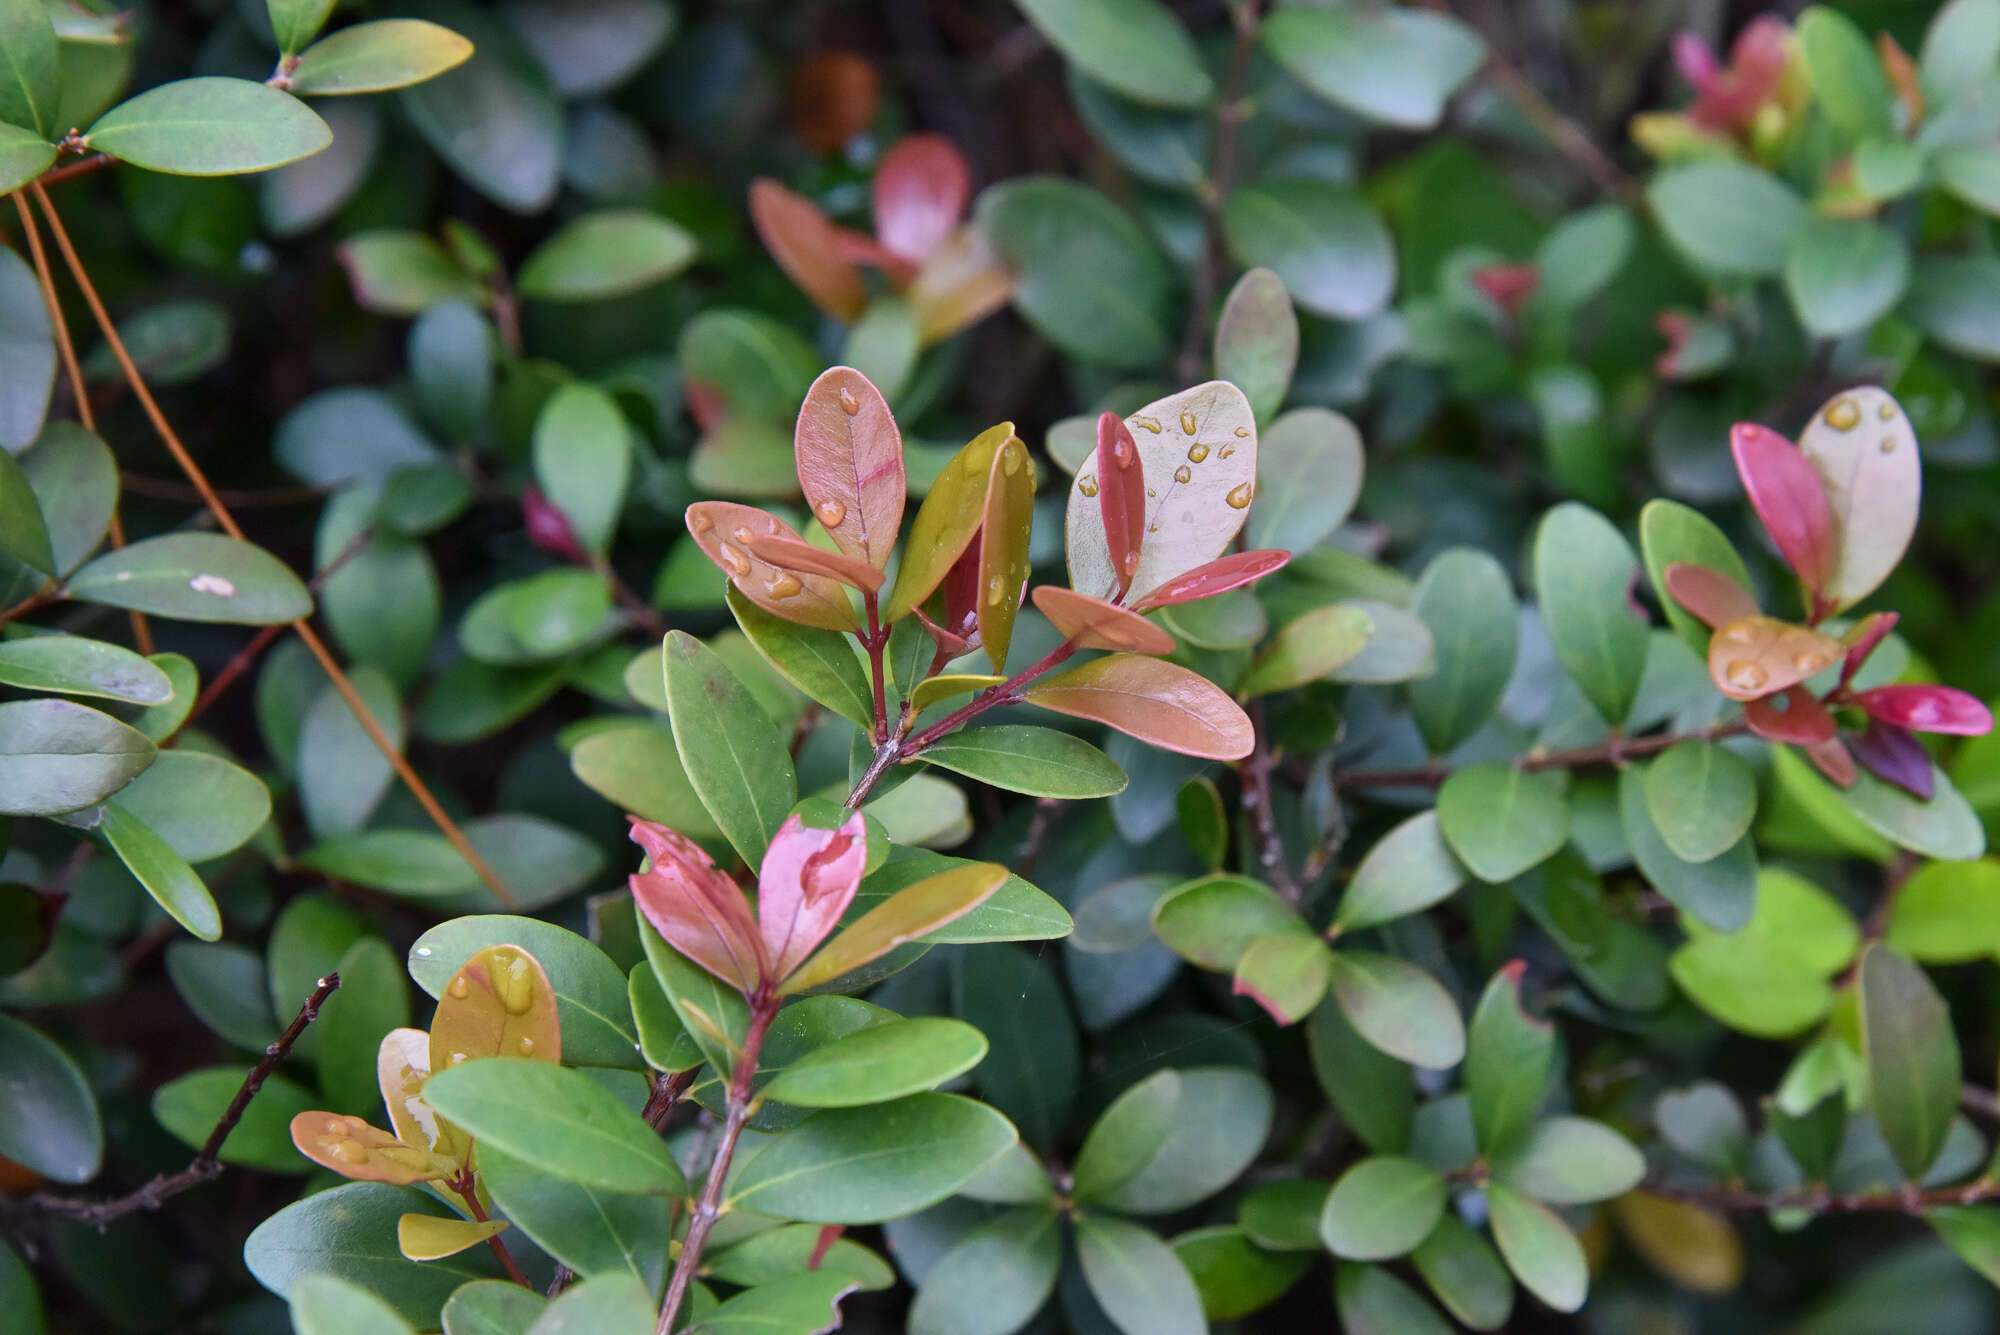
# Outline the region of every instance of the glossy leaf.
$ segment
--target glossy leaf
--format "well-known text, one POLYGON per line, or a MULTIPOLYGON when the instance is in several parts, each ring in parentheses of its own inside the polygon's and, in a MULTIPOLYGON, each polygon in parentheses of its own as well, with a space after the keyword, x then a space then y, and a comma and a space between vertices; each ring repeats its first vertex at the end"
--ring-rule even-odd
POLYGON ((755 507, 726 501, 701 501, 689 507, 686 516, 687 529, 698 546, 744 596, 770 614, 797 624, 835 631, 857 630, 860 624, 846 590, 834 579, 812 572, 795 573, 757 556, 748 545, 752 535, 766 535, 801 541, 799 533, 774 515, 755 507))
POLYGON ((680 631, 669 634, 665 646, 667 692, 677 746, 691 783, 720 828, 747 863, 760 862, 770 839, 798 799, 791 759, 768 715, 712 649, 680 631))
POLYGON ((1356 10, 1284 6, 1260 24, 1259 39, 1272 57, 1313 94, 1369 119, 1402 128, 1427 129, 1438 124, 1450 95, 1479 67, 1484 47, 1475 31, 1452 17, 1413 10, 1356 10))
POLYGON ((404 1215, 398 1220, 397 1237, 399 1250, 410 1260, 429 1261, 457 1254, 505 1231, 510 1226, 506 1220, 477 1221, 445 1218, 414 1213, 404 1215))
POLYGON ((1835 533, 1835 549, 1821 594, 1842 609, 1869 595, 1895 569, 1914 534, 1921 495, 1921 464, 1914 428, 1896 400, 1884 390, 1870 386, 1847 391, 1820 408, 1800 436, 1799 450, 1821 483, 1835 533))
POLYGON ((356 1183, 309 1195, 264 1220, 245 1241, 244 1260, 253 1277, 273 1291, 283 1296, 306 1274, 325 1273, 363 1285, 406 1319, 423 1325, 435 1320, 438 1309, 459 1285, 494 1274, 490 1259, 473 1252, 439 1262, 417 1263, 402 1257, 395 1244, 396 1221, 405 1213, 420 1212, 444 1216, 449 1208, 416 1190, 376 1183, 356 1183), (348 1242, 334 1251, 317 1244, 336 1230, 348 1242))
POLYGON ((61 56, 55 31, 45 6, 24 5, 12 8, 0 21, 0 103, 0 121, 32 132, 43 143, 59 138, 70 127, 60 124, 61 56))
POLYGON ((894 547, 907 492, 901 436, 884 398, 865 376, 849 367, 835 367, 822 374, 808 391, 799 415, 796 446, 800 484, 815 515, 841 551, 882 569, 894 547))
MULTIPOLYGON (((390 1335, 414 1335, 415 1328, 386 1303, 365 1288, 331 1274, 319 1273, 304 1275, 290 1293, 292 1327, 300 1335, 356 1335, 364 1330, 390 1335)), ((412 1220, 423 1220, 443 1228, 468 1222, 414 1214, 403 1217, 412 1220)))
POLYGON ((1170 654, 1176 648, 1172 637, 1158 626, 1131 611, 1100 599, 1049 584, 1035 588, 1032 595, 1035 606, 1065 638, 1080 648, 1152 654, 1170 654))
POLYGON ((931 596, 980 531, 984 521, 993 462, 998 451, 1014 436, 1012 423, 1001 423, 980 434, 955 454, 932 485, 912 523, 894 586, 884 613, 885 620, 897 621, 931 596))
POLYGON ((1519 638, 1518 619, 1511 583, 1503 567, 1488 554, 1469 548, 1452 548, 1433 559, 1418 582, 1410 608, 1429 627, 1435 647, 1437 671, 1408 683, 1412 714, 1432 754, 1447 753, 1492 718, 1514 667, 1519 638))
POLYGON ((1411 1257, 1412 1264, 1452 1316, 1476 1331, 1503 1329, 1512 1309, 1514 1294, 1511 1278, 1500 1258, 1483 1238, 1448 1213, 1411 1257))
POLYGON ((1778 548, 1810 595, 1824 595, 1838 560, 1839 537, 1824 483, 1808 458, 1781 435, 1755 423, 1738 423, 1731 431, 1731 447, 1746 493, 1778 548))
POLYGON ((1586 1204, 1622 1195, 1638 1185, 1646 1173, 1646 1160, 1637 1147, 1604 1123, 1574 1116, 1554 1116, 1536 1123, 1495 1162, 1496 1175, 1510 1186, 1541 1202, 1557 1205, 1586 1204))
MULTIPOLYGON (((306 1090, 282 1075, 270 1076, 222 1144, 220 1161, 276 1173, 303 1173, 308 1166, 295 1154, 288 1133, 289 1122, 307 1107, 310 1097, 306 1090)), ((155 1089, 151 1105, 155 1120, 190 1148, 202 1146, 241 1087, 248 1070, 240 1067, 210 1067, 189 1072, 155 1089)))
POLYGON ((219 938, 222 931, 221 913, 208 887, 173 847, 149 826, 114 801, 105 804, 99 828, 114 853, 162 908, 193 935, 210 942, 219 938))
POLYGON ((1624 722, 1637 695, 1648 644, 1647 626, 1630 599, 1638 574, 1638 559, 1621 534, 1599 514, 1577 503, 1566 503, 1551 510, 1537 530, 1534 548, 1535 588, 1558 660, 1606 721, 1616 727, 1624 722))
POLYGON ((474 189, 509 211, 529 214, 545 208, 558 189, 562 149, 562 109, 543 72, 510 29, 486 10, 457 0, 422 0, 404 7, 404 14, 436 23, 470 40, 474 52, 462 65, 400 91, 397 101, 413 126, 438 155, 474 189))
POLYGON ((468 1061, 492 1057, 518 1057, 553 1063, 562 1061, 562 1036, 557 1016, 555 995, 547 973, 533 956, 515 946, 495 946, 479 950, 454 973, 440 996, 430 1030, 429 1062, 434 1073, 468 1061))
POLYGON ((1864 219, 1816 219, 1801 227, 1790 243, 1784 267, 1786 289, 1803 325, 1818 338, 1834 338, 1865 330, 1899 302, 1908 286, 1911 267, 1908 243, 1889 230, 1864 219))
POLYGON ((1253 508, 1244 534, 1249 547, 1297 552, 1319 545, 1347 519, 1360 493, 1364 470, 1361 435, 1352 422, 1341 414, 1308 406, 1290 411, 1265 425, 1259 441, 1259 503, 1253 508))
POLYGON ((829 552, 808 542, 775 534, 758 534, 753 532, 744 543, 744 549, 756 559, 793 573, 823 575, 869 595, 880 589, 884 577, 881 571, 866 562, 839 552, 829 552))
POLYGON ((1487 1197, 1495 1240, 1506 1263, 1523 1285, 1554 1310, 1570 1313, 1582 1306, 1588 1282, 1588 1271, 1583 1249, 1565 1224, 1548 1208, 1505 1185, 1494 1183, 1488 1188, 1487 1197))
POLYGON ((581 1073, 538 1060, 504 1057, 470 1061, 434 1072, 423 1088, 425 1101, 472 1136, 557 1177, 591 1187, 622 1192, 684 1194, 687 1182, 660 1140, 643 1121, 600 1084, 581 1073))
POLYGON ((66 635, 47 635, 0 642, 0 683, 22 689, 110 699, 145 705, 160 705, 172 697, 173 687, 165 672, 143 657, 112 644, 66 635))
POLYGON ((1156 1159, 1174 1127, 1183 1085, 1181 1073, 1168 1069, 1156 1072, 1126 1089, 1109 1105, 1092 1126, 1073 1164, 1073 1195, 1078 1201, 1088 1203, 1124 1186, 1156 1159))
MULTIPOLYGON (((1353 189, 1322 180, 1302 178, 1272 180, 1231 190, 1223 209, 1223 230, 1230 252, 1244 264, 1274 270, 1300 307, 1328 319, 1358 320, 1379 312, 1389 300, 1396 278, 1396 255, 1389 229, 1367 200, 1353 189)), ((1280 21, 1287 8, 1266 22, 1280 21)))
POLYGON ((1253 941, 1264 934, 1298 928, 1301 924, 1296 911, 1265 884, 1249 878, 1225 873, 1201 878, 1174 888, 1158 900, 1153 909, 1153 925, 1164 944, 1199 967, 1232 973, 1253 941))
POLYGON ((1490 1156, 1510 1147, 1531 1124, 1547 1089, 1556 1053, 1557 1038, 1551 1022, 1528 1015, 1520 992, 1524 963, 1517 960, 1499 971, 1488 985, 1471 1017, 1465 1082, 1479 1149, 1490 1156))
POLYGON ((1455 1003, 1431 974, 1397 957, 1353 950, 1338 950, 1331 953, 1331 993, 1346 1019, 1365 1040, 1378 1049, 1411 1064, 1434 1069, 1446 1069, 1460 1061, 1466 1053, 1465 1033, 1455 1003))
POLYGON ((1128 1333, 1144 1331, 1151 1335, 1196 1335, 1205 1328, 1199 1294, 1183 1263, 1152 1231, 1113 1216, 1086 1214, 1076 1221, 1077 1257, 1092 1295, 1118 1328, 1128 1333))
POLYGON ((1825 670, 1844 656, 1844 646, 1828 635, 1762 615, 1735 620, 1717 629, 1710 639, 1708 658, 1710 675, 1718 689, 1734 700, 1751 700, 1781 692, 1825 670))
POLYGON ((981 644, 995 672, 1004 672, 1014 624, 1029 573, 1029 545, 1036 478, 1034 466, 1018 437, 1010 437, 996 452, 989 467, 973 596, 977 601, 977 621, 981 644))
POLYGON ((1282 628, 1269 642, 1238 685, 1239 694, 1247 698, 1293 689, 1328 676, 1351 663, 1364 651, 1375 631, 1374 619, 1362 608, 1336 604, 1314 608, 1282 628))
POLYGON ((457 1165, 448 1158, 431 1154, 426 1148, 403 1141, 399 1136, 373 1126, 356 1117, 316 1110, 297 1113, 288 1125, 291 1139, 301 1155, 349 1179, 394 1184, 409 1184, 450 1175, 457 1165))
POLYGON ((904 943, 918 939, 968 914, 1000 889, 1009 876, 1004 868, 992 863, 964 863, 908 885, 851 922, 797 972, 785 981, 783 993, 795 994, 837 979, 904 943))
POLYGON ((1175 605, 1211 597, 1245 586, 1285 566, 1290 558, 1290 553, 1272 550, 1254 550, 1231 554, 1203 564, 1163 582, 1139 601, 1138 605, 1145 608, 1175 605))
POLYGON ((63 700, 41 699, 0 703, 0 789, 0 813, 15 815, 53 814, 90 806, 115 792, 154 761, 155 747, 143 734, 101 712, 63 700))
POLYGON ((572 381, 554 393, 537 416, 533 440, 533 464, 541 490, 568 523, 575 538, 586 550, 602 554, 614 536, 631 469, 631 433, 611 396, 593 385, 572 381))
POLYGON ((928 763, 1005 789, 1041 797, 1075 800, 1110 796, 1126 788, 1127 776, 1114 760, 1086 741, 1052 729, 1020 725, 998 725, 963 729, 926 748, 920 755, 928 763))
POLYGON ((1737 844, 1749 830, 1757 806, 1755 777, 1746 762, 1714 743, 1691 741, 1672 746, 1652 761, 1644 776, 1647 806, 1654 823, 1670 850, 1685 862, 1700 863, 1715 858, 1737 844))
POLYGON ((1738 162, 1717 160, 1670 167, 1655 176, 1647 189, 1647 200, 1670 242, 1700 268, 1726 277, 1775 275, 1782 270, 1795 232, 1806 219, 1805 203, 1789 185, 1759 168, 1738 162))
POLYGON ((850 1107, 884 1102, 936 1087, 977 1065, 987 1052, 987 1040, 972 1026, 948 1019, 920 1017, 871 1026, 811 1052, 786 1066, 762 1092, 765 1098, 805 1107, 850 1107))
MULTIPOLYGON (((1107 412, 1098 417, 1097 446, 1093 457, 1097 462, 1097 506, 1115 587, 1108 596, 1122 598, 1128 593, 1139 562, 1146 531, 1146 503, 1149 492, 1137 443, 1129 426, 1114 413, 1107 412)), ((1088 497, 1089 489, 1081 488, 1088 497)))
POLYGON ((957 223, 971 195, 970 168, 951 141, 939 135, 911 135, 899 141, 881 157, 872 186, 872 205, 877 238, 889 252, 919 264, 946 239, 957 223))
POLYGON ((1023 1207, 1010 1210, 966 1234, 930 1268, 919 1285, 907 1322, 911 1335, 1007 1335, 1027 1322, 1054 1289, 1061 1257, 1062 1241, 1058 1217, 1046 1208, 1023 1207))
POLYGON ((81 1071, 62 1049, 32 1026, 9 1015, 0 1015, 0 1065, 10 1073, 0 1095, 0 1155, 33 1172, 63 1183, 82 1183, 96 1175, 102 1156, 103 1140, 96 1100, 81 1071))
POLYGON ((1320 1232, 1328 1248, 1337 1256, 1352 1260, 1385 1261, 1409 1253, 1431 1232, 1443 1210, 1446 1196, 1444 1179, 1435 1168, 1404 1157, 1383 1155, 1363 1159, 1347 1170, 1334 1185, 1321 1217, 1320 1232))
POLYGON ((1156 659, 1119 653, 1098 659, 1045 679, 1023 692, 1023 700, 1058 713, 1101 722, 1162 749, 1219 760, 1239 759, 1250 752, 1254 739, 1250 722, 1239 706, 1211 683, 1184 668, 1156 659))
POLYGON ((0 124, 0 187, 12 191, 36 179, 53 164, 56 154, 55 145, 38 135, 9 124, 0 124))
POLYGON ((574 933, 537 919, 495 914, 458 917, 429 929, 411 947, 408 962, 410 976, 433 998, 443 998, 458 966, 481 950, 498 945, 515 946, 531 955, 548 974, 563 1038, 563 1055, 572 1065, 639 1067, 635 1035, 627 1007, 625 977, 600 948, 574 933))
POLYGON ((311 613, 312 597, 296 575, 269 553, 244 541, 209 533, 177 533, 138 541, 94 559, 75 572, 68 584, 70 594, 77 599, 190 621, 262 625, 290 622, 311 613))
POLYGON ((1434 810, 1407 818, 1378 839, 1360 861, 1334 915, 1334 924, 1344 931, 1374 926, 1422 911, 1446 899, 1464 883, 1467 874, 1442 837, 1438 814, 1434 810))
POLYGON ((1444 837, 1457 857, 1483 881, 1502 884, 1553 855, 1569 837, 1568 809, 1560 791, 1547 776, 1492 764, 1479 764, 1455 771, 1440 789, 1437 808, 1444 837))
MULTIPOLYGON (((1750 921, 1755 895, 1758 856, 1747 832, 1719 853, 1698 863, 1684 858, 1666 843, 1650 805, 1650 770, 1633 764, 1622 769, 1617 780, 1620 828, 1639 871, 1654 888, 1677 907, 1718 932, 1734 932, 1750 921)), ((1701 797, 1699 793, 1676 793, 1672 803, 1684 811, 1701 797)))
POLYGON ((1255 937, 1238 961, 1231 991, 1254 1000, 1280 1025, 1290 1025, 1308 1016, 1324 996, 1332 969, 1330 953, 1324 943, 1311 932, 1296 927, 1255 937))
POLYGON ((1877 1125, 1907 1178, 1919 1179, 1937 1158, 1957 1107, 1961 1081, 1959 1048, 1946 1005, 1921 968, 1887 945, 1874 944, 1864 952, 1858 977, 1863 1055, 1868 1071, 1869 1104, 1877 1125))
POLYGON ((307 97, 383 92, 425 82, 466 62, 473 54, 473 43, 449 28, 419 19, 393 18, 349 25, 304 49, 290 77, 292 90, 307 97))
MULTIPOLYGON (((732 586, 727 595, 730 611, 759 653, 790 683, 812 699, 864 728, 872 727, 873 711, 868 675, 848 636, 799 624, 772 615, 732 586)), ((674 819, 656 814, 652 818, 686 829, 674 819)), ((580 747, 571 754, 575 764, 580 747)))
POLYGON ((156 86, 116 106, 91 125, 82 138, 87 147, 150 170, 193 176, 229 175, 266 170, 318 152, 331 142, 331 131, 305 105, 284 92, 250 80, 200 76, 156 86))

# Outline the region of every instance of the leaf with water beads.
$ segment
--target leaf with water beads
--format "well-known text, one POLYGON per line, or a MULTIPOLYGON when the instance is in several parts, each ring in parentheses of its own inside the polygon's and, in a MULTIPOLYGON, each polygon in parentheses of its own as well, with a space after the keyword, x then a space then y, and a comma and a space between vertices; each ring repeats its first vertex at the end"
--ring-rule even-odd
POLYGON ((370 1124, 363 1119, 325 1111, 310 1111, 297 1114, 291 1122, 291 1138, 301 1154, 338 1174, 353 1180, 408 1184, 451 1175, 455 1165, 370 1124))
POLYGON ((852 631, 860 626, 848 594, 837 581, 816 573, 797 574, 751 553, 748 540, 757 535, 802 541, 798 532, 776 517, 753 506, 724 501, 702 501, 688 507, 685 518, 689 534, 707 557, 718 566, 747 598, 766 611, 787 621, 834 631, 852 631))
POLYGON ((1170 655, 1176 646, 1171 635, 1133 611, 1069 589, 1046 585, 1033 589, 1032 601, 1060 634, 1080 648, 1170 655))
POLYGON ((996 453, 991 464, 979 547, 977 617, 981 643, 996 672, 1004 672, 1013 628, 1029 572, 1029 545, 1036 480, 1033 464, 1019 438, 1010 438, 996 453))
POLYGON ((777 535, 758 535, 753 532, 744 545, 751 555, 781 568, 795 572, 823 575, 868 593, 878 591, 883 581, 883 573, 874 566, 840 552, 829 552, 804 541, 777 535))
POLYGON ((1838 662, 1846 650, 1838 640, 1807 628, 1762 615, 1740 618, 1719 628, 1710 640, 1709 670, 1716 687, 1732 699, 1746 701, 1786 690, 1838 662))
POLYGON ((811 510, 841 552, 879 568, 885 567, 896 543, 908 490, 901 433, 881 392, 865 375, 851 367, 837 366, 822 373, 807 391, 797 421, 794 446, 799 484, 811 510))
POLYGON ((431 1070, 435 1073, 474 1059, 506 1056, 561 1062, 561 1037, 553 988, 539 963, 519 946, 503 945, 480 950, 456 972, 439 998, 430 1038, 431 1070))

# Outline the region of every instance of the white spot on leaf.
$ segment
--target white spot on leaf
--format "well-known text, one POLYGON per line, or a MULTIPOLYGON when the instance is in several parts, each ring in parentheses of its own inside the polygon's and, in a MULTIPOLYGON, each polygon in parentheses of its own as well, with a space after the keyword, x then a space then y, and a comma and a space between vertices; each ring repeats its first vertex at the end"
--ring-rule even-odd
POLYGON ((222 576, 206 573, 199 573, 190 578, 189 585, 193 590, 222 597, 231 597, 235 595, 236 589, 232 582, 222 576))

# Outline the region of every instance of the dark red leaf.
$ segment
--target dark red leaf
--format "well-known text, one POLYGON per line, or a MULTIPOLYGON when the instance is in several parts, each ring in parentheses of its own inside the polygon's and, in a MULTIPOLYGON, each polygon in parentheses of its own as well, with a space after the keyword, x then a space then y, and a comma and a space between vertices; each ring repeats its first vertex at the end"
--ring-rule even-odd
POLYGON ((1745 721, 1753 732, 1769 741, 1802 745, 1821 743, 1833 738, 1837 731, 1836 721, 1830 711, 1803 686, 1793 686, 1783 693, 1750 701, 1745 705, 1745 721), (1776 706, 1781 698, 1787 706, 1781 710, 1776 706))
POLYGON ((1756 423, 1739 423, 1732 429, 1731 444, 1738 470, 1752 504, 1783 555, 1810 594, 1816 596, 1833 571, 1837 555, 1837 537, 1824 487, 1805 456, 1786 438, 1756 423))
POLYGON ((1981 701, 1965 692, 1947 686, 1916 684, 1880 686, 1860 693, 1855 700, 1869 716, 1884 723, 1916 731, 1970 736, 1983 735, 1993 730, 1992 712, 1981 701))
POLYGON ((943 596, 945 617, 942 628, 969 643, 977 639, 977 620, 980 586, 981 533, 976 531, 973 539, 947 573, 940 586, 943 596))
POLYGON ((1841 637, 1849 645, 1843 664, 1840 685, 1846 687, 1874 650, 1899 621, 1899 614, 1894 612, 1879 612, 1870 614, 1841 637))
POLYGON ((951 141, 939 135, 925 134, 904 138, 883 156, 873 182, 873 208, 877 238, 888 251, 918 265, 950 234, 971 196, 971 175, 967 163, 951 141))
POLYGON ((1540 271, 1533 263, 1486 265, 1470 273, 1471 281, 1483 295, 1509 314, 1517 314, 1539 287, 1540 271))
POLYGON ((537 485, 529 484, 523 489, 522 508, 527 533, 533 543, 542 550, 574 563, 588 564, 590 559, 581 546, 565 513, 546 498, 537 485))
POLYGON ((1904 789, 1924 802, 1933 797, 1935 778, 1932 763, 1928 754, 1914 736, 1905 729, 1871 719, 1865 732, 1850 739, 1849 746, 1854 758, 1879 778, 1904 789))
POLYGON ((1713 629, 1743 618, 1757 616, 1758 610, 1754 598, 1733 579, 1719 571, 1692 563, 1674 562, 1665 567, 1664 576, 1668 592, 1681 607, 1713 629))
POLYGON ((1097 433, 1098 445, 1099 506, 1119 593, 1125 593, 1137 568, 1145 529, 1146 485, 1138 447, 1124 421, 1116 413, 1106 412, 1100 416, 1097 433))
POLYGON ((1137 605, 1142 610, 1201 599, 1249 584, 1278 570, 1288 563, 1291 553, 1274 549, 1260 549, 1231 554, 1189 570, 1156 587, 1137 605))

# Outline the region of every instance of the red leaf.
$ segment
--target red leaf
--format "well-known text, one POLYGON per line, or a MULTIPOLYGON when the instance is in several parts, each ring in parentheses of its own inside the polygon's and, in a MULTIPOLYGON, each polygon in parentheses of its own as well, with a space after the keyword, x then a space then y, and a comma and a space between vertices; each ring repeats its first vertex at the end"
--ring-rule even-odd
POLYGON ((1196 567, 1157 586, 1136 605, 1141 610, 1202 599, 1246 585, 1277 571, 1288 563, 1291 553, 1274 549, 1259 549, 1229 555, 1196 567))
POLYGON ((1993 730, 1993 717, 1987 706, 1968 693, 1946 686, 1915 684, 1881 686, 1859 693, 1855 701, 1872 719, 1914 731, 1972 736, 1983 735, 1993 730))
POLYGON ((842 552, 882 569, 893 551, 907 498, 907 482, 901 433, 881 392, 863 373, 850 367, 836 366, 821 374, 806 393, 796 424, 795 451, 800 487, 815 516, 842 552))
POLYGON ((1680 606, 1712 629, 1718 628, 1730 622, 1758 615, 1758 609, 1753 597, 1729 576, 1711 568, 1684 562, 1673 562, 1665 568, 1664 575, 1668 592, 1680 606))
POLYGON ((1934 795, 1935 776, 1931 759, 1917 739, 1905 729, 1871 720, 1865 732, 1851 739, 1849 744, 1853 757, 1881 779, 1904 789, 1924 802, 1934 795))
POLYGON ((938 135, 927 134, 905 137, 883 156, 873 181, 873 204, 876 234, 885 249, 918 265, 950 234, 971 196, 971 178, 968 164, 950 140, 938 135))
POLYGON ((529 483, 522 492, 522 508, 526 530, 532 542, 542 550, 577 564, 588 564, 590 559, 581 546, 565 513, 546 498, 538 486, 529 483))
POLYGON ((1490 265, 1474 270, 1470 275, 1473 285, 1492 302, 1511 315, 1518 313, 1539 287, 1541 274, 1537 266, 1531 263, 1490 265))
POLYGON ((1848 646, 1841 674, 1840 685, 1845 688, 1875 649, 1898 622, 1899 614, 1895 612, 1877 612, 1869 615, 1843 635, 1842 639, 1848 646))
POLYGON ((1098 442, 1099 508, 1109 547, 1114 574, 1120 595, 1128 589, 1138 564, 1145 528, 1146 486, 1137 445, 1124 422, 1116 413, 1106 412, 1100 416, 1097 434, 1098 442))
POLYGON ((866 292, 860 271, 838 253, 837 228, 815 204, 772 180, 760 177, 749 189, 749 209, 754 225, 775 260, 818 307, 842 321, 852 322, 866 305, 866 292))
POLYGON ((758 927, 774 981, 782 980, 797 969, 832 932, 856 894, 866 858, 866 834, 863 817, 856 811, 836 831, 806 827, 797 815, 790 815, 773 837, 761 862, 758 879, 758 927))
POLYGON ((1135 612, 1064 587, 1044 585, 1031 591, 1034 604, 1058 631, 1080 648, 1135 652, 1145 654, 1170 654, 1176 646, 1172 636, 1135 612))
POLYGON ((981 530, 975 530, 974 539, 950 568, 940 586, 943 597, 944 619, 943 628, 948 632, 963 639, 969 644, 976 638, 980 588, 981 530))
POLYGON ((766 974, 766 962, 757 927, 743 892, 696 843, 666 826, 630 816, 631 838, 645 849, 651 864, 649 870, 629 876, 629 885, 640 911, 669 944, 696 964, 747 996, 756 990, 766 974))
POLYGON ((1238 703, 1208 680, 1183 667, 1154 658, 1119 654, 1097 659, 1043 681, 1023 694, 1024 700, 1065 715, 1098 721, 1162 749, 1217 760, 1237 760, 1249 754, 1254 744, 1254 729, 1238 703))
POLYGON ((690 415, 700 432, 705 435, 724 419, 728 410, 727 398, 718 387, 692 379, 684 381, 684 396, 690 415))
POLYGON ((1837 555, 1837 537, 1824 487, 1804 455, 1788 439, 1755 423, 1738 423, 1731 432, 1732 451, 1748 496, 1779 550, 1815 599, 1833 571, 1837 555))
POLYGON ((1755 734, 1773 742, 1807 745, 1825 742, 1836 736, 1837 724, 1831 712, 1803 686, 1795 686, 1782 693, 1747 702, 1745 709, 1745 721, 1755 734), (1788 706, 1783 710, 1776 709, 1776 701, 1782 697, 1788 706))
POLYGON ((1800 748, 1817 769, 1831 782, 1844 789, 1852 787, 1858 777, 1855 762, 1847 748, 1837 737, 1800 748))
POLYGON ((878 591, 883 581, 883 572, 864 562, 838 552, 830 552, 799 539, 778 535, 758 535, 753 533, 744 544, 751 554, 773 565, 787 570, 827 576, 868 593, 878 591))

